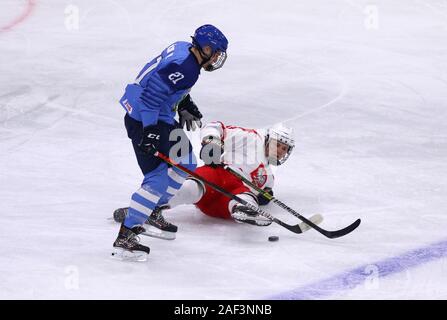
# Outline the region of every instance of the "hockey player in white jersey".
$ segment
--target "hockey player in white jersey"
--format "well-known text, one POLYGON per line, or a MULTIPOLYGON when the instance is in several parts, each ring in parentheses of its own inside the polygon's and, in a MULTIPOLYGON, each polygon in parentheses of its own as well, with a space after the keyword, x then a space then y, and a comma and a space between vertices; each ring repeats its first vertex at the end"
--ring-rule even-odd
MULTIPOLYGON (((226 170, 224 166, 229 166, 243 175, 258 187, 273 195, 274 178, 270 165, 278 166, 284 163, 290 155, 295 145, 292 130, 281 124, 272 127, 266 130, 258 130, 229 125, 225 125, 221 122, 211 122, 201 130, 202 147, 200 157, 206 165, 196 169, 197 174, 254 205, 264 205, 269 202, 262 196, 242 183, 242 181, 226 170)), ((227 219, 233 219, 238 222, 244 222, 260 226, 266 226, 271 224, 271 220, 264 217, 247 207, 213 190, 194 178, 190 177, 177 195, 168 203, 172 207, 180 204, 193 203, 204 213, 210 216, 227 219)))
MULTIPOLYGON (((295 145, 292 130, 281 124, 272 127, 266 130, 261 129, 257 130, 223 124, 222 122, 211 122, 201 129, 201 135, 202 146, 199 157, 204 161, 205 165, 196 169, 196 173, 205 179, 219 186, 256 206, 268 204, 268 200, 247 186, 239 179, 224 168, 228 166, 240 173, 257 186, 273 195, 274 177, 270 165, 277 166, 282 165, 289 157, 295 145)), ((163 209, 172 208, 181 204, 195 204, 204 214, 214 217, 233 220, 260 226, 268 226, 272 222, 247 207, 206 186, 200 181, 190 176, 184 183, 179 191, 163 209)), ((115 210, 114 214, 115 220, 119 221, 125 213, 125 208, 115 210)))

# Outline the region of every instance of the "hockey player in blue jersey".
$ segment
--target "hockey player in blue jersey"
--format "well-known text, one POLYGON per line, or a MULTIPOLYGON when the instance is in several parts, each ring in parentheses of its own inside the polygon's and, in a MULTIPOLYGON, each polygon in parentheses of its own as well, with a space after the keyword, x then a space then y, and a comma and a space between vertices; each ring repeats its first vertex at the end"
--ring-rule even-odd
POLYGON ((150 248, 141 244, 137 235, 145 231, 143 225, 148 222, 161 229, 173 232, 177 232, 177 227, 164 220, 160 208, 169 201, 182 185, 187 175, 175 168, 171 168, 153 154, 157 151, 167 155, 177 142, 187 143, 187 148, 181 148, 175 160, 192 171, 196 168, 196 160, 190 143, 183 130, 175 130, 183 133, 176 137, 175 141, 171 141, 173 130, 181 128, 186 124, 187 130, 194 129, 196 124, 200 127, 202 115, 188 93, 198 79, 202 68, 207 71, 213 71, 221 68, 226 61, 228 41, 221 31, 212 25, 205 25, 198 28, 192 38, 192 43, 179 41, 174 43, 164 50, 161 54, 145 65, 138 75, 134 83, 127 86, 120 103, 126 111, 124 122, 128 136, 131 140, 136 157, 144 178, 140 188, 132 195, 128 213, 120 228, 118 236, 113 245, 114 249, 112 255, 122 258, 145 260, 150 248), (174 120, 177 110, 180 123, 174 120))

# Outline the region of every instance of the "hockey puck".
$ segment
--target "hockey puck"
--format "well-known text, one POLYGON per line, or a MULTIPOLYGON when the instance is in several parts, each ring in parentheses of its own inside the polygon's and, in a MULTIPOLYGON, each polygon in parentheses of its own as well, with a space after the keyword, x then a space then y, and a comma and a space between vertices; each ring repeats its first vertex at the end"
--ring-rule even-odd
POLYGON ((279 239, 279 237, 277 236, 269 236, 268 240, 272 242, 280 240, 279 239))

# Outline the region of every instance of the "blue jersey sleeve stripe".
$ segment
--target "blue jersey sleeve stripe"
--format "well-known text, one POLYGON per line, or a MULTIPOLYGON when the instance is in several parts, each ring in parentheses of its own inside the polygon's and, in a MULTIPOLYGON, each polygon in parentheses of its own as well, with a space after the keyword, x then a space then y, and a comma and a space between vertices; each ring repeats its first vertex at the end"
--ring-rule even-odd
POLYGON ((158 103, 161 103, 166 100, 169 96, 162 92, 155 91, 154 89, 150 88, 146 88, 145 90, 144 97, 145 95, 147 99, 148 97, 150 102, 151 99, 149 98, 151 98, 158 103))
POLYGON ((154 74, 149 80, 146 87, 144 89, 141 94, 140 100, 141 100, 146 108, 142 108, 140 111, 141 118, 144 126, 152 125, 157 123, 161 107, 170 97, 169 92, 169 87, 165 84, 154 74))
POLYGON ((153 107, 157 107, 161 105, 165 101, 169 98, 169 89, 163 82, 159 80, 154 77, 151 77, 147 84, 146 88, 143 89, 141 100, 148 106, 153 107))
POLYGON ((169 93, 170 87, 157 75, 153 75, 148 81, 147 86, 151 86, 158 89, 160 91, 165 91, 168 93, 169 93))

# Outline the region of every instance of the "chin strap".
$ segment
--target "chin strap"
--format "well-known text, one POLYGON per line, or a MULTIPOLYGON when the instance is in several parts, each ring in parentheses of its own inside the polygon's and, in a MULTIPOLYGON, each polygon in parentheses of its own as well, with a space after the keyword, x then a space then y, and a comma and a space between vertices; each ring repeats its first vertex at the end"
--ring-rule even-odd
POLYGON ((193 47, 197 49, 199 53, 201 58, 202 58, 202 62, 200 63, 199 63, 201 67, 205 64, 211 60, 212 56, 212 55, 208 57, 204 52, 200 46, 199 45, 195 38, 191 36, 192 40, 193 47))

